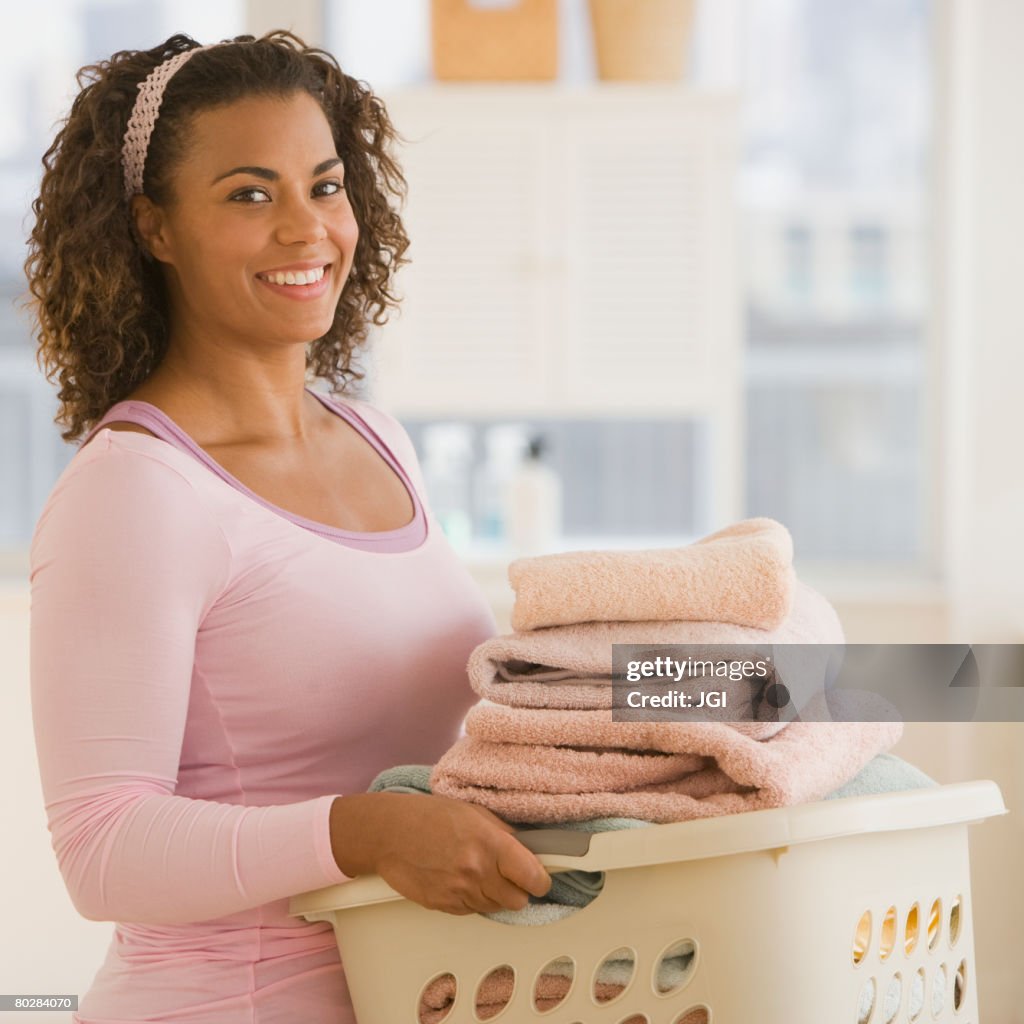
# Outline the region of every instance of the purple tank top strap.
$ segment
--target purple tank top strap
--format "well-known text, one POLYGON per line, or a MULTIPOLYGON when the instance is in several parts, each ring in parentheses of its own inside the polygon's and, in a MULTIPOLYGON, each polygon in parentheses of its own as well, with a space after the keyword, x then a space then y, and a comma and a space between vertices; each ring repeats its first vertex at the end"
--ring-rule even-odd
POLYGON ((126 400, 113 405, 85 436, 79 447, 83 446, 100 430, 110 422, 131 422, 144 427, 160 438, 186 451, 191 450, 167 419, 157 414, 146 404, 126 400))

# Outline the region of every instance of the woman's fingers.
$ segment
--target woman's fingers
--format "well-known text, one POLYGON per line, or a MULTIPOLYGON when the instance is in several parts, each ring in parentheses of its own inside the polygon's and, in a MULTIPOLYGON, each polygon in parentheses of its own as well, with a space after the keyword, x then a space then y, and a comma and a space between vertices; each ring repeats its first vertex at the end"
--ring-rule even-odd
POLYGON ((512 836, 509 835, 500 842, 498 853, 498 870, 503 877, 515 886, 538 897, 547 894, 552 883, 551 877, 540 863, 535 854, 512 836))
POLYGON ((487 885, 482 887, 482 897, 495 904, 494 909, 522 910, 529 902, 529 894, 503 877, 499 876, 497 878, 491 879, 487 885))
POLYGON ((456 914, 489 913, 504 909, 521 910, 529 903, 529 895, 544 896, 550 889, 551 879, 535 855, 515 837, 515 828, 482 807, 437 796, 382 794, 393 797, 383 807, 379 832, 385 837, 372 861, 377 871, 403 895, 428 907, 456 914))

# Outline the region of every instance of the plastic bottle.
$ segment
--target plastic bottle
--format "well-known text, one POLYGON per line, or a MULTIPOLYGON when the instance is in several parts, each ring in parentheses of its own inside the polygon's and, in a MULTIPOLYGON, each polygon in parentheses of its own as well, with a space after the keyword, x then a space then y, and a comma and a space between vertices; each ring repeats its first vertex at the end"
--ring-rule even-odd
POLYGON ((527 451, 509 484, 508 529, 513 558, 541 554, 554 549, 561 535, 562 523, 562 483, 555 471, 541 462, 541 454, 548 445, 544 436, 536 435, 530 438, 527 451))
POLYGON ((464 423, 440 423, 424 428, 423 439, 425 453, 422 468, 431 510, 454 548, 465 548, 471 537, 472 529, 469 508, 470 489, 469 471, 472 443, 471 429, 464 423))
POLYGON ((486 460, 478 473, 474 483, 479 540, 493 544, 505 544, 508 538, 508 487, 528 446, 528 438, 525 426, 513 424, 500 424, 487 429, 485 436, 486 460))

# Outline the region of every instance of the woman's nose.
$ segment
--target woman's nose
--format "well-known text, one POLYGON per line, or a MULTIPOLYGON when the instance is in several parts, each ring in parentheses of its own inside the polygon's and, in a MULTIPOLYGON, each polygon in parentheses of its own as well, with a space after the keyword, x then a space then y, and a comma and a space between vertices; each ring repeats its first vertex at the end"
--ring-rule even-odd
POLYGON ((286 245, 299 242, 308 244, 323 240, 327 235, 327 230, 320 211, 315 207, 313 199, 292 198, 278 200, 276 239, 279 243, 286 245))

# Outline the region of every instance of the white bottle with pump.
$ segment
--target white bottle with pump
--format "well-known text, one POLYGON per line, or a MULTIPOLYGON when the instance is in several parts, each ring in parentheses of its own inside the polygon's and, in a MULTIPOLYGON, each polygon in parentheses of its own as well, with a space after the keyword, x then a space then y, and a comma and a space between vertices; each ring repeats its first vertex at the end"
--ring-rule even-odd
POLYGON ((458 550, 465 548, 471 537, 469 470, 472 437, 468 426, 461 423, 437 423, 425 428, 424 435, 425 458, 422 463, 422 470, 428 498, 434 515, 452 546, 458 550))
POLYGON ((523 424, 496 424, 487 430, 485 436, 486 459, 475 480, 475 500, 478 523, 478 539, 486 544, 502 547, 508 544, 508 489, 510 481, 515 475, 528 445, 527 429, 523 424))
POLYGON ((526 454, 509 483, 508 532, 513 557, 523 557, 546 553, 554 550, 560 539, 562 527, 562 483, 555 471, 541 461, 541 453, 548 446, 545 438, 539 434, 530 438, 526 454))

